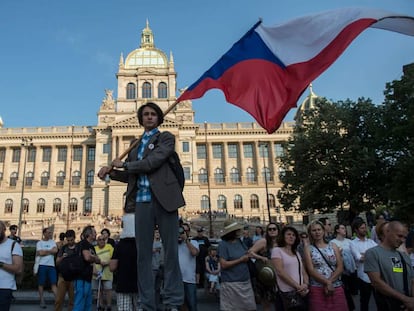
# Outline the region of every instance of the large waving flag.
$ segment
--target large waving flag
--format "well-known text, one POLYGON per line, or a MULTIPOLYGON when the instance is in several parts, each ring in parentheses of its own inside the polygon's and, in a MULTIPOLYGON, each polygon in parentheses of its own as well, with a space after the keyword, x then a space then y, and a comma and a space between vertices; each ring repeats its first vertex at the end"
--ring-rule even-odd
POLYGON ((414 36, 414 17, 368 8, 345 8, 320 13, 295 19, 283 24, 266 27, 259 22, 250 29, 244 36, 207 71, 194 83, 183 92, 177 101, 200 98, 210 89, 215 88, 222 90, 227 101, 245 110, 253 116, 261 126, 271 133, 277 130, 288 111, 295 106, 299 98, 308 85, 332 64, 355 38, 364 30, 369 27, 388 30, 414 36))

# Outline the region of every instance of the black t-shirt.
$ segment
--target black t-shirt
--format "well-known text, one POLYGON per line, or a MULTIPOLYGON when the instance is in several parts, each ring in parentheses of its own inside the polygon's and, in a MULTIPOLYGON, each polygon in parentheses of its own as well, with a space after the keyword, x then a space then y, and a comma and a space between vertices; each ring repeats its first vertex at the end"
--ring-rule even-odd
POLYGON ((137 280, 137 254, 135 238, 122 238, 116 245, 113 254, 112 259, 118 260, 117 281, 116 292, 121 293, 138 293, 137 280))
MULTIPOLYGON (((76 253, 78 253, 78 246, 76 243, 73 248, 71 248, 67 245, 62 246, 59 250, 56 256, 57 257, 61 257, 65 254, 67 255, 65 256, 70 256, 76 253)), ((59 265, 56 265, 56 268, 59 273, 59 265)), ((64 260, 64 259, 65 258, 61 259, 64 260)))
MULTIPOLYGON (((79 279, 84 280, 88 282, 92 282, 93 270, 93 263, 88 262, 84 260, 83 261, 84 265, 81 273, 79 277, 79 279)), ((81 254, 83 254, 83 250, 87 250, 91 252, 92 255, 96 255, 95 251, 94 246, 85 239, 78 243, 78 245, 80 249, 81 254)))
POLYGON ((203 236, 197 236, 192 239, 196 241, 197 241, 199 245, 199 253, 197 256, 197 261, 202 264, 201 270, 202 269, 206 268, 204 266, 205 259, 208 254, 208 248, 209 248, 211 244, 208 238, 203 236))

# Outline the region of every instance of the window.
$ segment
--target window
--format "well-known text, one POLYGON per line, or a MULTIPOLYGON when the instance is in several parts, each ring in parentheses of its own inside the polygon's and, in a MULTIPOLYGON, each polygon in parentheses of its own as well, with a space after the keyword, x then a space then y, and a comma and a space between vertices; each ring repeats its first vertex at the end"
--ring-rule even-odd
POLYGON ((230 172, 230 178, 232 183, 239 183, 241 182, 240 173, 239 175, 239 170, 237 168, 233 167, 230 172))
POLYGON ((3 179, 3 172, 0 172, 0 181, 4 180, 3 179))
POLYGON ((86 198, 84 201, 84 213, 91 213, 92 211, 92 198, 86 198))
POLYGON ((214 178, 216 183, 224 183, 224 177, 223 170, 220 168, 216 168, 214 172, 214 178))
POLYGON ((43 198, 39 198, 41 199, 38 199, 37 204, 37 213, 44 213, 45 211, 45 200, 43 198))
POLYGON ((262 170, 263 181, 267 181, 268 182, 273 180, 273 177, 269 168, 268 167, 264 167, 262 170))
POLYGON ((226 197, 223 195, 219 195, 218 198, 217 203, 217 207, 219 211, 224 212, 227 210, 226 201, 226 197))
POLYGON ((197 158, 200 159, 206 159, 206 145, 197 145, 197 158))
POLYGON ((62 207, 61 199, 57 198, 56 197, 53 201, 53 213, 61 213, 61 205, 62 207))
POLYGON ((51 160, 51 147, 43 147, 42 150, 43 148, 42 161, 45 162, 50 162, 51 160))
POLYGON ((288 225, 293 223, 294 221, 294 220, 293 216, 289 215, 287 215, 286 218, 286 222, 288 225))
POLYGON ((199 179, 199 183, 204 184, 206 184, 208 181, 207 170, 203 168, 199 170, 198 179, 199 179))
POLYGON ((228 145, 228 157, 231 158, 238 158, 238 145, 233 143, 229 144, 228 145))
POLYGON ((109 154, 111 150, 111 144, 107 143, 105 144, 103 144, 103 154, 109 154))
POLYGON ((81 146, 77 146, 73 148, 73 161, 81 161, 82 159, 82 148, 81 146))
POLYGON ((185 180, 190 180, 191 178, 191 171, 190 167, 183 167, 185 180))
POLYGON ((182 142, 182 151, 187 153, 188 152, 190 151, 190 147, 189 142, 182 142))
POLYGON ((32 148, 29 148, 27 152, 28 152, 28 162, 35 162, 36 156, 36 148, 30 147, 32 148))
POLYGON ((70 199, 69 208, 69 212, 77 212, 78 208, 78 200, 76 198, 72 198, 70 199))
POLYGON ((284 169, 280 167, 279 167, 278 171, 279 175, 279 179, 283 178, 285 175, 286 174, 285 169, 284 169))
POLYGON ((246 143, 248 144, 243 144, 244 153, 244 157, 247 158, 253 158, 253 145, 250 143, 246 143))
POLYGON ((142 97, 145 98, 152 98, 152 94, 151 85, 149 82, 144 82, 142 86, 142 97))
POLYGON ((10 185, 12 187, 16 187, 17 182, 18 178, 18 173, 16 172, 12 172, 10 176, 9 186, 10 185))
POLYGON ((73 171, 72 178, 72 185, 77 186, 81 185, 80 184, 81 175, 80 171, 75 171, 74 173, 73 171))
POLYGON ((43 173, 42 171, 41 178, 41 186, 48 186, 49 179, 50 177, 49 172, 45 171, 43 173))
POLYGON ((25 181, 25 186, 27 186, 31 187, 33 183, 34 176, 33 172, 29 172, 26 174, 25 181))
POLYGON ((213 154, 213 158, 216 159, 221 159, 222 157, 222 144, 212 144, 213 154))
POLYGON ((88 149, 88 155, 87 160, 90 161, 94 161, 95 159, 95 147, 91 146, 89 146, 88 149))
POLYGON ((250 167, 248 168, 247 169, 246 178, 248 183, 252 183, 256 182, 256 174, 254 169, 250 167))
POLYGON ((94 183, 94 170, 90 170, 90 172, 89 170, 87 174, 86 185, 88 186, 92 186, 94 183))
POLYGON ((11 199, 7 199, 5 202, 5 206, 4 213, 12 213, 13 211, 13 200, 11 199))
POLYGON ((58 161, 65 162, 67 158, 67 147, 58 147, 58 161))
POLYGON ((136 91, 135 84, 133 83, 128 83, 126 89, 126 99, 135 99, 136 97, 136 91))
POLYGON ((275 196, 273 194, 269 194, 268 196, 269 208, 274 209, 276 209, 276 205, 275 196))
POLYGON ((21 150, 19 149, 13 149, 12 158, 12 162, 20 162, 20 158, 21 150))
POLYGON ((276 157, 282 157, 284 154, 284 152, 282 144, 275 144, 274 147, 274 149, 276 157))
POLYGON ((257 195, 256 194, 252 194, 250 197, 250 205, 251 209, 259 209, 259 200, 257 195))
POLYGON ((167 84, 164 82, 160 82, 158 86, 158 98, 167 98, 167 84))
POLYGON ((29 211, 29 200, 25 198, 24 200, 23 198, 23 213, 28 213, 29 211))
POLYGON ((5 155, 6 151, 5 148, 0 148, 0 163, 3 163, 5 160, 5 155))
POLYGON ((56 185, 59 186, 63 186, 64 184, 65 177, 65 173, 63 171, 59 171, 57 174, 56 179, 56 185))
POLYGON ((243 203, 241 195, 237 195, 239 194, 235 195, 234 200, 234 209, 242 209, 243 207, 243 203))
POLYGON ((209 211, 209 197, 207 195, 203 195, 201 198, 201 210, 204 211, 209 211))

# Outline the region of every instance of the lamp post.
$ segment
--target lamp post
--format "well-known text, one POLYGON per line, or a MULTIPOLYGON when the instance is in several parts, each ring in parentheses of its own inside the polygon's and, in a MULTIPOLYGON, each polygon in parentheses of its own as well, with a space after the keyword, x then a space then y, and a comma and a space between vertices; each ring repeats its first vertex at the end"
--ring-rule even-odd
POLYGON ((23 165, 22 183, 21 192, 20 209, 19 213, 18 230, 18 235, 21 236, 22 228, 22 217, 24 210, 24 199, 25 183, 26 167, 28 154, 28 150, 30 146, 33 146, 32 139, 32 138, 28 137, 30 138, 23 137, 22 140, 21 146, 22 146, 21 150, 24 150, 23 165))
POLYGON ((268 185, 267 176, 267 171, 265 161, 265 151, 264 153, 265 147, 267 151, 267 143, 262 143, 261 145, 262 149, 263 167, 265 184, 266 200, 267 208, 269 223, 271 222, 270 206, 269 201, 268 185))
POLYGON ((72 177, 72 172, 73 158, 73 154, 74 134, 74 125, 72 125, 71 128, 71 136, 70 155, 69 170, 68 189, 68 202, 67 209, 66 226, 66 230, 69 230, 70 223, 70 219, 69 217, 71 204, 70 199, 71 201, 71 197, 72 177))
POLYGON ((204 124, 205 136, 206 156, 206 163, 207 177, 208 197, 208 204, 209 224, 209 234, 210 238, 213 238, 214 234, 213 233, 212 219, 211 200, 211 196, 210 177, 210 169, 208 152, 207 143, 207 123, 205 120, 204 124))

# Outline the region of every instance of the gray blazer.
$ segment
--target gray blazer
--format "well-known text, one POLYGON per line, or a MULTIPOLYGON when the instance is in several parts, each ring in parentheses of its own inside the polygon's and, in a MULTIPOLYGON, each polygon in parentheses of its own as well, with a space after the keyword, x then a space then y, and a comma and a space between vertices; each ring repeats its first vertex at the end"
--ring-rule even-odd
POLYGON ((138 149, 139 143, 128 155, 126 160, 127 164, 127 170, 121 170, 115 169, 111 171, 110 176, 111 179, 123 182, 128 183, 126 195, 126 200, 124 209, 127 214, 135 211, 138 178, 140 174, 146 174, 149 180, 152 195, 166 211, 172 212, 185 205, 185 203, 179 183, 168 163, 170 157, 175 149, 175 136, 166 130, 165 132, 155 134, 150 140, 146 147, 142 160, 137 160, 138 149))

